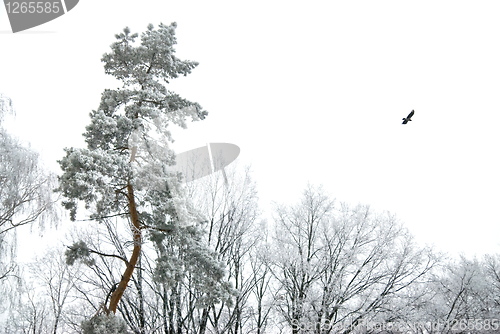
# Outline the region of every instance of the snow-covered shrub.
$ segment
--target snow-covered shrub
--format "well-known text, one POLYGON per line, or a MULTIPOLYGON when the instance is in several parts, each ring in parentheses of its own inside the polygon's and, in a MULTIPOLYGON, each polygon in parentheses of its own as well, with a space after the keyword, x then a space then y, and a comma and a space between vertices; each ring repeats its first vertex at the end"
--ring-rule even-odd
POLYGON ((87 321, 83 321, 81 326, 84 334, 129 334, 125 321, 121 318, 116 316, 112 313, 110 315, 102 314, 87 321))

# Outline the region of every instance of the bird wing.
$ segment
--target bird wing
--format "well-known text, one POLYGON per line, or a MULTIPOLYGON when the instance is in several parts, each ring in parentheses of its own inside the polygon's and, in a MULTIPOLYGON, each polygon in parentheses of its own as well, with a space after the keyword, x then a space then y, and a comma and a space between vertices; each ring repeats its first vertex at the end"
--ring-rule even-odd
POLYGON ((407 116, 407 119, 410 119, 414 114, 414 110, 410 111, 412 112, 407 116))

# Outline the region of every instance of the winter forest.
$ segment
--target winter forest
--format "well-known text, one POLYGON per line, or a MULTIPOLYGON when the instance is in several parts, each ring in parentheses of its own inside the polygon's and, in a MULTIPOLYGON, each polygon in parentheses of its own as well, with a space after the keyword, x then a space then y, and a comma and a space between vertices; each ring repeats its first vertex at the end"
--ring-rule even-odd
POLYGON ((92 110, 84 136, 87 146, 83 148, 68 147, 58 162, 62 171, 57 175, 44 170, 38 154, 3 127, 2 120, 15 112, 15 101, 2 94, 0 99, 0 333, 166 334, 365 333, 500 333, 500 253, 474 258, 445 254, 420 244, 395 216, 386 212, 376 212, 367 205, 348 205, 320 185, 308 185, 294 203, 281 203, 277 197, 268 220, 258 206, 257 180, 253 180, 251 169, 234 162, 225 170, 188 183, 183 182, 183 174, 167 169, 174 164, 174 152, 168 147, 173 139, 169 129, 173 125, 185 128, 192 122, 202 122, 210 114, 197 102, 190 101, 169 90, 168 81, 190 74, 199 63, 176 58, 176 23, 149 27, 139 35, 123 28, 102 58, 105 72, 121 82, 121 88, 103 90, 97 110, 92 110), (69 239, 55 243, 28 265, 16 263, 16 230, 21 226, 57 226, 69 220, 78 222, 69 239))

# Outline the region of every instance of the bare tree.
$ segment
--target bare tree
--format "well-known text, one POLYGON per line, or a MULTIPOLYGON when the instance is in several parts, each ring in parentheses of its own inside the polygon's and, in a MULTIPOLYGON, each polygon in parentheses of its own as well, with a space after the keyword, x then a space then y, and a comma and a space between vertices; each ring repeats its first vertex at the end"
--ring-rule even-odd
MULTIPOLYGON (((13 104, 10 98, 0 94, 0 295, 0 313, 5 312, 15 304, 15 299, 20 297, 22 280, 20 269, 15 260, 17 249, 17 241, 16 231, 18 227, 25 225, 32 227, 34 222, 38 222, 40 229, 43 230, 46 222, 57 223, 58 213, 55 206, 56 200, 53 195, 53 189, 56 185, 56 179, 55 175, 44 170, 38 154, 29 147, 7 132, 2 123, 6 115, 15 114, 13 104)), ((37 321, 45 316, 35 307, 39 304, 32 301, 31 315, 35 327, 37 321)))
MULTIPOLYGON (((271 272, 280 285, 280 302, 276 306, 289 325, 301 322, 306 317, 308 300, 316 282, 318 281, 323 270, 320 252, 324 246, 320 244, 320 228, 325 222, 333 209, 333 201, 323 194, 315 192, 310 188, 307 189, 301 202, 296 208, 288 208, 281 206, 275 207, 275 231, 271 272)), ((293 334, 298 333, 298 329, 294 329, 293 334)))
POLYGON ((251 271, 251 277, 253 281, 252 298, 253 303, 252 314, 252 324, 250 328, 251 332, 259 334, 265 333, 268 326, 269 320, 273 310, 273 307, 277 300, 276 296, 272 293, 272 276, 269 263, 270 245, 267 231, 268 227, 266 221, 262 221, 258 229, 262 235, 257 246, 253 249, 250 261, 251 271))
POLYGON ((52 333, 55 334, 65 331, 64 321, 67 315, 63 312, 66 305, 74 301, 75 284, 81 275, 80 268, 78 265, 70 267, 66 263, 64 255, 64 249, 60 248, 49 248, 42 257, 35 257, 34 261, 27 265, 31 274, 31 288, 43 292, 49 302, 47 306, 51 312, 52 333))
POLYGON ((346 332, 381 313, 390 311, 390 303, 397 293, 420 281, 437 264, 437 258, 430 249, 419 249, 406 229, 389 214, 377 215, 372 214, 367 206, 358 206, 352 209, 343 203, 338 209, 321 188, 316 188, 309 185, 306 189, 300 204, 290 207, 280 206, 276 208, 274 245, 271 269, 274 277, 280 284, 282 300, 276 306, 294 334, 305 328, 316 333, 338 331, 339 325, 346 332))
POLYGON ((476 333, 495 333, 500 332, 498 320, 492 323, 492 319, 497 319, 500 312, 498 301, 498 286, 495 282, 495 271, 499 269, 495 257, 487 254, 482 262, 475 258, 470 259, 461 254, 458 259, 448 260, 434 273, 435 279, 427 286, 433 293, 419 312, 420 319, 426 319, 434 328, 425 327, 426 331, 439 329, 444 333, 465 332, 472 329, 476 333))
POLYGON ((8 334, 16 334, 20 333, 33 334, 46 334, 51 333, 51 319, 50 312, 48 309, 48 302, 43 294, 34 289, 24 286, 23 286, 17 295, 16 301, 9 310, 7 319, 3 325, 3 333, 8 334))
POLYGON ((490 303, 488 311, 492 313, 500 314, 500 257, 499 253, 494 255, 486 255, 484 259, 485 271, 486 276, 488 281, 490 285, 491 291, 490 297, 491 297, 490 303))
POLYGON ((52 218, 51 223, 56 222, 57 212, 54 204, 53 189, 56 185, 56 178, 54 174, 46 172, 41 166, 38 153, 22 144, 19 140, 8 133, 1 125, 5 115, 14 113, 13 105, 10 98, 0 95, 0 281, 14 274, 16 266, 12 259, 15 254, 15 229, 20 226, 31 224, 35 221, 39 222, 41 229, 48 218, 52 218))
POLYGON ((196 206, 200 208, 207 220, 204 241, 210 248, 218 254, 218 259, 224 262, 227 268, 227 282, 231 284, 237 293, 234 298, 234 303, 227 304, 225 303, 209 305, 202 310, 200 318, 200 334, 211 327, 216 333, 242 333, 251 316, 248 300, 256 283, 251 273, 250 263, 252 252, 259 239, 256 223, 258 218, 257 196, 255 183, 251 178, 249 166, 241 170, 236 162, 227 168, 225 175, 219 174, 214 174, 202 180, 194 182, 189 185, 189 193, 196 206))

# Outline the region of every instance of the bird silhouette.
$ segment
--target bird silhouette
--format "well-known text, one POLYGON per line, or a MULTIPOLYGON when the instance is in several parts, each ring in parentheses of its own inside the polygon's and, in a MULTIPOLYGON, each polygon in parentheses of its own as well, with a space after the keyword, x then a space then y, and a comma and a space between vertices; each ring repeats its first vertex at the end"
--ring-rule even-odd
POLYGON ((409 115, 405 118, 403 118, 403 123, 401 124, 406 124, 409 122, 407 121, 412 121, 411 118, 414 114, 414 110, 412 110, 409 115))

